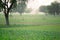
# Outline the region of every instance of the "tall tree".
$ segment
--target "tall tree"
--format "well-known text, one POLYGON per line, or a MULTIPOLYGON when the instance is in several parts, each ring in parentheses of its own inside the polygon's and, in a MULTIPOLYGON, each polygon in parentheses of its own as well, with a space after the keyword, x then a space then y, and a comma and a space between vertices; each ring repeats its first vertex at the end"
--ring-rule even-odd
MULTIPOLYGON (((16 6, 17 0, 0 0, 0 6, 3 10, 6 21, 6 25, 9 25, 9 14, 10 10, 16 6)), ((20 0, 21 3, 21 1, 26 2, 26 0, 20 0)))

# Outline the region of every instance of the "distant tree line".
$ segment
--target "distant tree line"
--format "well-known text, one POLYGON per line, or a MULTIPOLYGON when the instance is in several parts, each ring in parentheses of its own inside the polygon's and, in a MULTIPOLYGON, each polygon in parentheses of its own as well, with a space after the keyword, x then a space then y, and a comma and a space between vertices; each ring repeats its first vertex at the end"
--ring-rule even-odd
POLYGON ((59 3, 55 1, 56 2, 52 2, 51 5, 45 6, 41 6, 39 9, 40 12, 48 13, 55 16, 55 15, 59 15, 60 13, 60 3, 59 3))

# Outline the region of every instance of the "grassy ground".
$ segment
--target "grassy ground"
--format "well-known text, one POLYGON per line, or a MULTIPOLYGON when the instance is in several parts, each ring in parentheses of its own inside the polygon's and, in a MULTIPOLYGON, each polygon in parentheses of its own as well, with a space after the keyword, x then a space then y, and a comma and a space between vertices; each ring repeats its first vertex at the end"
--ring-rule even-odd
POLYGON ((9 27, 5 25, 5 21, 4 16, 0 14, 0 40, 60 40, 60 16, 54 16, 48 15, 50 16, 40 15, 21 15, 23 16, 17 15, 13 15, 9 17, 10 25, 9 27))

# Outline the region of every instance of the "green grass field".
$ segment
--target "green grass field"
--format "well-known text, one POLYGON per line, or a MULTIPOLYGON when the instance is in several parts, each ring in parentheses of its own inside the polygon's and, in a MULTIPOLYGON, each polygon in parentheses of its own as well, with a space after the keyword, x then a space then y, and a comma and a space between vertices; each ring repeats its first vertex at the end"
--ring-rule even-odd
POLYGON ((5 20, 4 16, 0 14, 0 40, 60 40, 60 16, 55 16, 47 15, 49 16, 41 15, 25 15, 19 16, 21 15, 15 15, 9 16, 10 26, 9 27, 5 25, 5 20))

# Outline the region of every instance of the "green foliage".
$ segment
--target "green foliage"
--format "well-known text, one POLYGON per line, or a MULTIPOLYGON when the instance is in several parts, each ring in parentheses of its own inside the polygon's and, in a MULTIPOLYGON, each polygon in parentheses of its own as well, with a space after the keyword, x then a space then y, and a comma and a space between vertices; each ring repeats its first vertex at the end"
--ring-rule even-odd
POLYGON ((14 3, 16 2, 16 0, 12 0, 9 2, 14 3))
POLYGON ((0 0, 0 5, 1 9, 3 7, 2 3, 3 4, 2 0, 0 0))
POLYGON ((25 3, 21 3, 17 5, 17 10, 19 13, 23 13, 25 9, 26 5, 25 3))
POLYGON ((46 12, 48 12, 47 7, 48 6, 40 6, 39 11, 42 12, 48 13, 46 12))
POLYGON ((4 6, 3 7, 3 3, 2 0, 0 0, 0 12, 1 12, 4 6))
POLYGON ((47 13, 45 12, 47 12, 52 15, 57 15, 55 14, 59 15, 60 11, 60 3, 59 3, 55 1, 56 2, 52 2, 51 5, 43 6, 40 7, 39 11, 47 13))
MULTIPOLYGON (((6 3, 2 2, 5 0, 1 1, 3 0, 0 0, 0 11, 1 9, 1 12, 4 7, 6 3)), ((14 3, 13 4, 12 8, 16 8, 17 4, 17 1, 15 0, 10 0, 10 3, 14 3)))
MULTIPOLYGON (((26 9, 26 5, 28 5, 26 4, 27 0, 16 0, 16 1, 14 0, 15 1, 13 6, 12 9, 10 10, 10 12, 19 12, 21 15, 25 10, 26 9), (16 1, 18 1, 16 2, 16 1)), ((13 1, 10 1, 13 2, 13 1)))
POLYGON ((26 8, 26 4, 27 6, 26 1, 28 0, 20 0, 17 6, 17 10, 20 14, 24 13, 24 12, 26 8))
POLYGON ((60 11, 60 5, 59 7, 60 4, 60 3, 59 3, 55 1, 56 2, 51 3, 50 7, 49 5, 48 8, 49 13, 53 14, 54 16, 56 12, 57 15, 59 15, 60 11))
POLYGON ((17 0, 11 0, 10 3, 13 3, 12 9, 16 8, 17 4, 17 0))

